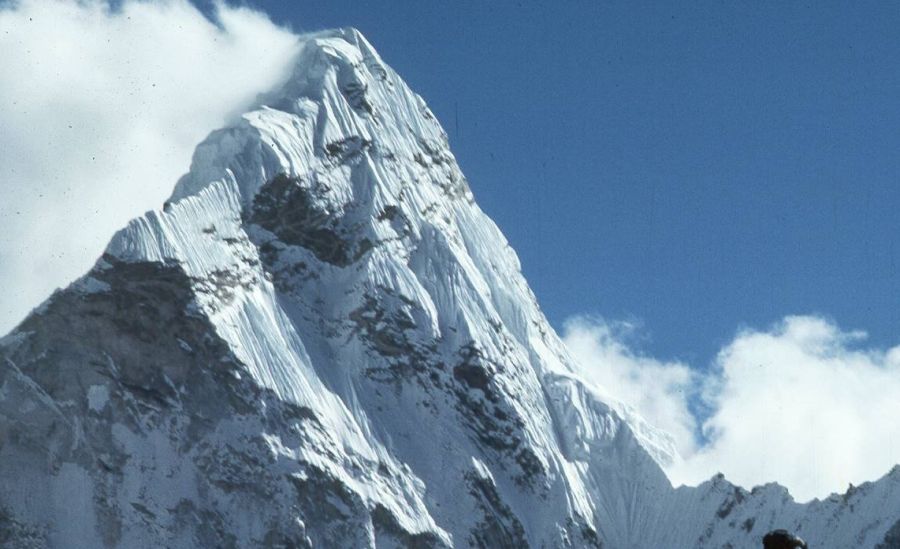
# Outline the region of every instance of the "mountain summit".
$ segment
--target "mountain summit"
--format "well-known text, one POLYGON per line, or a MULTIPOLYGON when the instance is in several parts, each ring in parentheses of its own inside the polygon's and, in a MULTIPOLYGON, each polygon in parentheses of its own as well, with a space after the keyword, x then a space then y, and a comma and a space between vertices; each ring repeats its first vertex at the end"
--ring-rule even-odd
POLYGON ((782 526, 801 533, 813 547, 900 547, 900 470, 839 496, 801 506, 776 484, 745 491, 718 477, 696 488, 673 489, 661 468, 675 458, 672 439, 580 379, 557 335, 543 316, 521 272, 517 257, 493 222, 479 209, 432 112, 385 63, 360 33, 352 29, 309 35, 290 80, 232 126, 212 133, 196 150, 191 166, 162 210, 149 212, 116 234, 90 273, 51 297, 0 343, 0 543, 5 547, 756 547, 765 532, 782 526))

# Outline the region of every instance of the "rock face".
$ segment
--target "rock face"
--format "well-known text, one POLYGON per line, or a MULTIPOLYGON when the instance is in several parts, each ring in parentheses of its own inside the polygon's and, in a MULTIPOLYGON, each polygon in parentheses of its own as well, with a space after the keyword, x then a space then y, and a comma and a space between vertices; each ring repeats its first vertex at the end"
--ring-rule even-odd
POLYGON ((718 477, 696 488, 672 488, 661 467, 674 457, 672 440, 615 402, 605 401, 573 372, 572 361, 535 303, 513 252, 495 225, 480 211, 432 113, 355 29, 310 35, 290 81, 232 127, 214 132, 197 148, 191 167, 162 211, 151 211, 118 233, 90 273, 50 299, 0 342, 0 546, 9 547, 756 547, 765 531, 786 527, 805 537, 812 547, 896 547, 900 525, 900 469, 843 495, 801 506, 776 484, 745 491, 718 477))

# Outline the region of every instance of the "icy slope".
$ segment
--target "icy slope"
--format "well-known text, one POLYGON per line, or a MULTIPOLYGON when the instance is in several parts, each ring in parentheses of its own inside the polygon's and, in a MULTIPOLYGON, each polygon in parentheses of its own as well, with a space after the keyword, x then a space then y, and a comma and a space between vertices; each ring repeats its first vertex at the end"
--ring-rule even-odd
POLYGON ((671 439, 576 377, 562 344, 539 310, 514 254, 495 225, 477 207, 439 124, 427 107, 384 62, 360 34, 351 29, 310 36, 290 81, 232 127, 215 132, 198 147, 191 167, 162 211, 150 212, 118 233, 92 272, 44 304, 0 344, 0 542, 23 547, 111 546, 356 547, 752 547, 771 526, 790 526, 821 547, 869 546, 900 537, 900 472, 826 502, 798 506, 777 486, 746 493, 718 478, 696 489, 672 489, 660 466, 674 457, 671 439))

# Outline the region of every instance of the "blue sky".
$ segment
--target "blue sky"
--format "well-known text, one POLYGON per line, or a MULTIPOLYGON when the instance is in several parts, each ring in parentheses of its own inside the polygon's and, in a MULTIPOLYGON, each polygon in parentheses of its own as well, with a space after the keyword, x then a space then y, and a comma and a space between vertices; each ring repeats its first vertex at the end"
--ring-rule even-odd
POLYGON ((832 318, 843 327, 868 331, 872 345, 887 346, 899 341, 900 317, 896 303, 900 192, 897 185, 900 168, 900 33, 900 6, 883 3, 807 3, 446 2, 258 1, 254 4, 297 31, 350 25, 361 29, 396 70, 425 97, 450 134, 451 144, 481 206, 495 219, 520 255, 525 273, 551 321, 558 326, 570 315, 584 313, 644 321, 644 349, 657 356, 676 357, 703 366, 742 326, 765 327, 788 314, 818 313, 832 318))

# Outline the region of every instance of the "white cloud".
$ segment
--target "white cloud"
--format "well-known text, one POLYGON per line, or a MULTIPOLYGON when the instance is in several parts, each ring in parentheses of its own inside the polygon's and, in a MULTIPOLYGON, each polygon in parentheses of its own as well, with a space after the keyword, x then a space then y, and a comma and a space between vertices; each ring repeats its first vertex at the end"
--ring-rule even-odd
POLYGON ((567 320, 563 328, 564 340, 571 354, 581 369, 581 375, 601 387, 603 392, 634 408, 650 423, 667 431, 675 440, 678 451, 683 455, 692 454, 695 448, 694 435, 695 421, 687 406, 690 392, 694 383, 694 375, 687 365, 677 362, 662 362, 641 354, 628 345, 628 340, 637 334, 637 328, 633 323, 621 322, 608 322, 600 318, 580 316, 567 320))
POLYGON ((900 348, 884 351, 857 348, 866 336, 860 332, 843 332, 832 323, 817 317, 798 316, 787 318, 768 332, 744 331, 718 355, 717 386, 708 397, 717 412, 702 425, 711 442, 698 453, 688 458, 682 470, 673 472, 688 481, 698 481, 714 469, 719 469, 735 482, 745 485, 758 484, 767 480, 777 480, 788 486, 798 499, 803 500, 846 489, 849 484, 878 479, 900 460, 900 348))
POLYGON ((208 133, 284 78, 298 48, 298 36, 277 26, 257 11, 215 4, 215 24, 185 0, 151 2, 128 0, 113 10, 105 0, 25 0, 13 3, 0 1, 0 271, 0 335, 9 330, 52 291, 84 273, 102 251, 110 236, 130 219, 162 204, 189 163, 193 147, 208 133))
MULTIPOLYGON (((697 484, 721 470, 731 481, 746 487, 776 481, 788 487, 795 498, 802 501, 846 490, 848 484, 878 479, 900 460, 900 346, 886 351, 861 347, 866 335, 860 332, 844 332, 827 320, 811 316, 790 316, 767 331, 742 331, 719 353, 712 372, 703 380, 705 401, 714 411, 701 427, 709 441, 695 451, 684 453, 685 460, 668 472, 674 483, 697 484)), ((694 425, 683 416, 687 407, 686 392, 666 391, 666 378, 682 379, 684 364, 664 364, 648 358, 635 356, 620 340, 601 330, 594 334, 593 344, 585 340, 586 332, 566 326, 566 343, 574 347, 574 354, 586 360, 596 382, 612 387, 623 386, 622 397, 650 419, 661 410, 673 410, 672 417, 656 423, 663 427, 673 422, 682 430, 694 425), (614 366, 595 366, 606 360, 614 366)))

